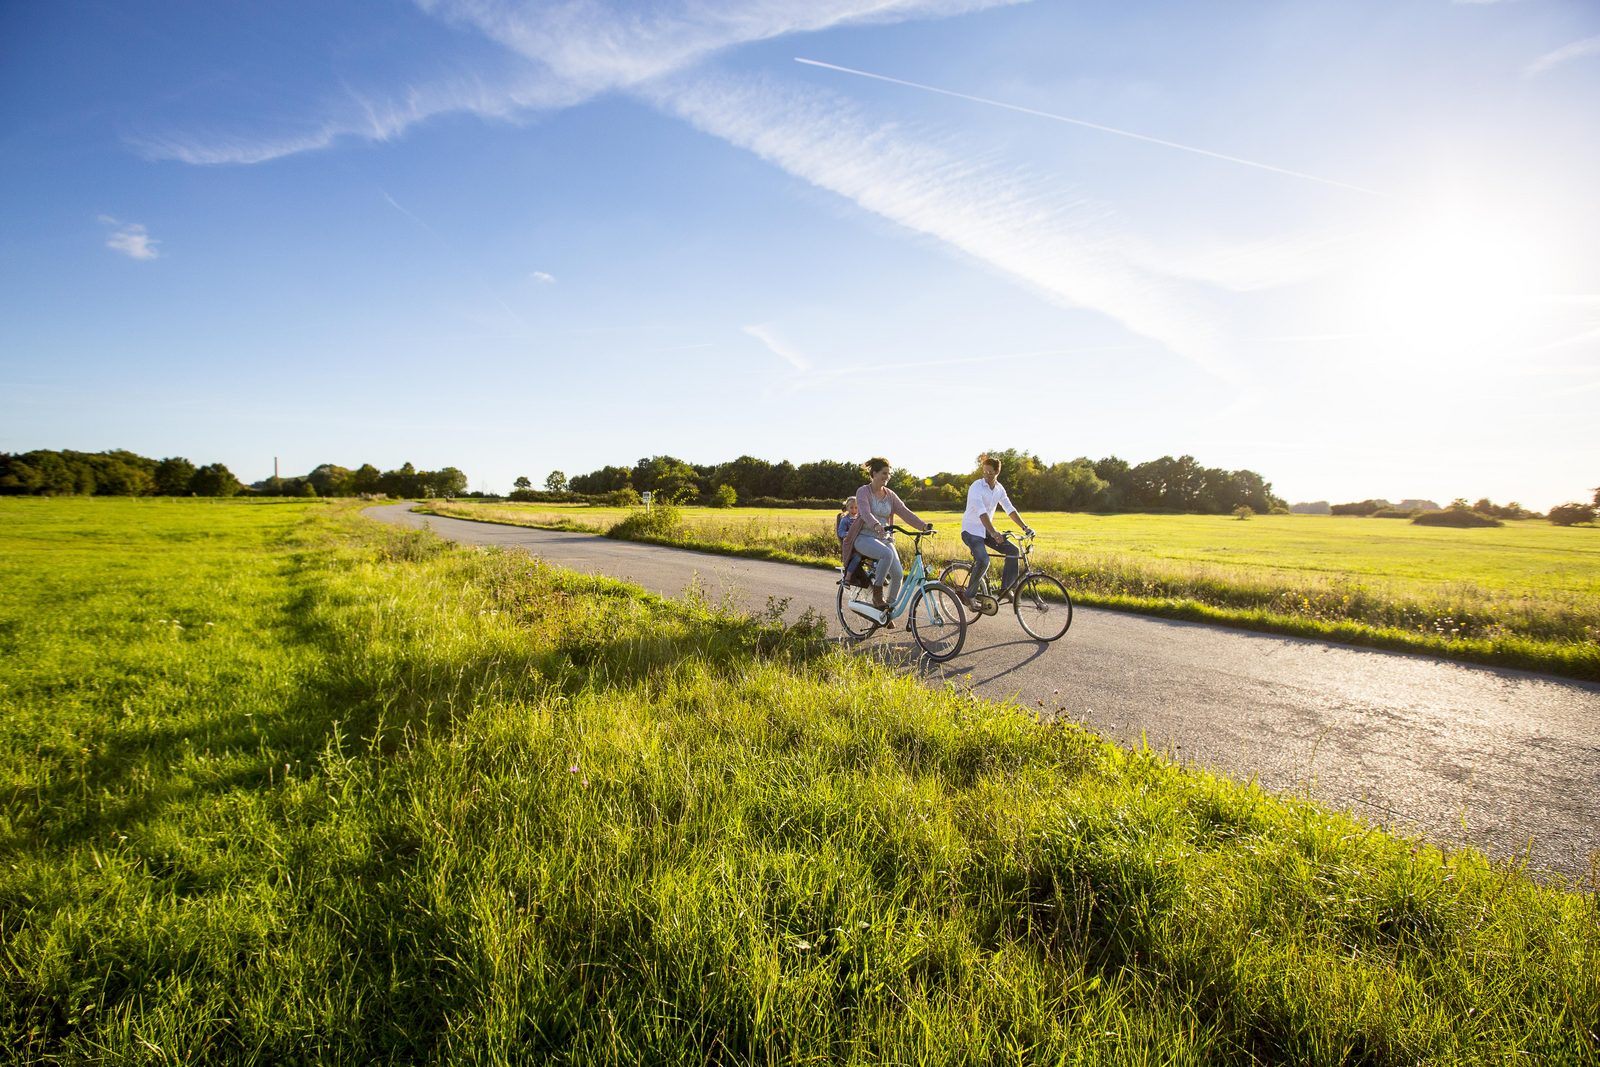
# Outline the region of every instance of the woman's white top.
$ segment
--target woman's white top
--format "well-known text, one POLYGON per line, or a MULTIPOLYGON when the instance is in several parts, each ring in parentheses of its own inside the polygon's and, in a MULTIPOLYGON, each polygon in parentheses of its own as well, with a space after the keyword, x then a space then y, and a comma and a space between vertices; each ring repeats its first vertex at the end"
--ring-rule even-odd
POLYGON ((874 518, 886 528, 893 516, 893 509, 891 499, 886 495, 880 499, 873 493, 869 493, 870 509, 874 518))

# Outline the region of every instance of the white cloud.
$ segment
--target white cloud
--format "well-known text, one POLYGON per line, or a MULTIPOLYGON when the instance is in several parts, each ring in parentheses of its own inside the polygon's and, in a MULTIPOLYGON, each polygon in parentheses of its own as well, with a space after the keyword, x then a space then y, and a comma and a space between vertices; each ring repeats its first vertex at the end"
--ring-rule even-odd
POLYGON ((810 371, 812 367, 811 361, 778 336, 771 326, 759 324, 743 326, 742 332, 758 340, 771 352, 802 373, 810 371))
POLYGON ((647 6, 625 0, 564 0, 554 3, 526 3, 513 0, 418 0, 422 9, 443 18, 473 27, 514 52, 545 65, 558 79, 573 87, 594 92, 631 85, 691 66, 711 53, 736 45, 845 24, 941 17, 998 6, 1008 6, 1020 0, 685 0, 679 3, 647 6))
POLYGON ((852 23, 888 22, 941 17, 1028 0, 688 0, 645 7, 627 0, 560 0, 540 3, 505 0, 415 0, 422 11, 480 33, 510 52, 514 67, 489 74, 473 73, 407 86, 393 95, 348 91, 330 99, 323 114, 275 131, 223 134, 196 132, 137 138, 134 143, 148 156, 199 164, 251 164, 326 147, 347 136, 377 142, 391 141, 415 124, 446 113, 466 113, 503 120, 577 105, 595 96, 687 68, 714 53, 741 44, 852 23))
POLYGON ((943 242, 1062 305, 1096 310, 1220 376, 1231 377, 1212 311, 1194 298, 1191 286, 1147 265, 1149 251, 1124 238, 1108 208, 1059 190, 1059 181, 999 171, 949 148, 920 142, 891 124, 875 124, 838 98, 820 93, 780 88, 764 82, 723 78, 656 83, 650 92, 659 105, 706 132, 745 148, 799 178, 844 197, 864 209, 943 242))
POLYGON ((154 246, 160 242, 148 234, 145 226, 135 223, 123 224, 111 216, 100 215, 99 219, 103 224, 119 227, 107 237, 105 246, 137 260, 151 260, 159 258, 159 253, 154 246))
POLYGON ((1523 72, 1525 77, 1532 78, 1569 61, 1591 55, 1600 54, 1600 34, 1589 38, 1576 41, 1545 54, 1527 66, 1523 72))
POLYGON ((535 271, 530 274, 530 279, 541 284, 555 284, 556 278, 552 275, 543 271, 535 271))

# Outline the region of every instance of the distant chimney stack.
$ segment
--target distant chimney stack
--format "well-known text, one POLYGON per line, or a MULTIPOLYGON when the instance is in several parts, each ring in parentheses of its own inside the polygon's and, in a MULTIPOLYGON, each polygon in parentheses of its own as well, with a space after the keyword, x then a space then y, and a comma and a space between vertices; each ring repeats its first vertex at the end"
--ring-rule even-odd
POLYGON ((274 456, 274 478, 275 480, 279 478, 279 472, 278 457, 274 456))

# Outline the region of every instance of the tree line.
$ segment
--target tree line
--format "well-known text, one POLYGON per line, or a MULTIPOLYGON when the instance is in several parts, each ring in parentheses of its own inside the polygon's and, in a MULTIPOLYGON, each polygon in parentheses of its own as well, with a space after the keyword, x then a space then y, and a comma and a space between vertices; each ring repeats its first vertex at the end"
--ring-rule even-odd
POLYGON ((283 478, 275 476, 246 486, 221 462, 198 466, 185 457, 150 458, 124 450, 88 453, 65 450, 38 450, 20 454, 0 453, 0 494, 21 495, 183 496, 227 497, 243 493, 268 496, 346 496, 383 494, 398 497, 444 497, 462 494, 468 482, 466 474, 451 466, 438 471, 418 471, 409 461, 396 470, 382 471, 368 463, 353 470, 336 464, 321 464, 306 475, 283 478))
MULTIPOLYGON (((1191 456, 1165 457, 1134 465, 1113 455, 1096 461, 1085 457, 1053 464, 1024 450, 991 451, 1003 461, 1002 481, 1016 506, 1035 510, 1158 511, 1225 514, 1246 506, 1261 514, 1283 509, 1285 501, 1273 494, 1271 486, 1258 472, 1205 467, 1191 456)), ((854 492, 865 480, 861 464, 824 459, 795 465, 786 460, 775 463, 747 455, 720 464, 696 465, 666 454, 642 458, 631 467, 609 466, 570 478, 553 470, 540 492, 525 475, 517 480, 518 496, 530 499, 573 498, 627 500, 647 491, 662 499, 711 504, 832 503, 854 492)), ((888 483, 904 500, 924 506, 960 506, 977 472, 941 472, 924 477, 897 468, 888 483)))

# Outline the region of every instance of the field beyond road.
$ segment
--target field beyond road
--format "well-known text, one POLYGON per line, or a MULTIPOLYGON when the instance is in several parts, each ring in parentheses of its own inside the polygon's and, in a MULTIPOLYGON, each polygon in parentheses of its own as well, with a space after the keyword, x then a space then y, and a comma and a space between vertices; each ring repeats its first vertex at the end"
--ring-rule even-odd
POLYGON ((831 650, 809 630, 662 599, 511 553, 452 548, 430 534, 367 523, 341 504, 30 498, 0 501, 0 1037, 20 1062, 1096 1063, 1118 1064, 1591 1062, 1600 1052, 1600 886, 1545 887, 1468 849, 1444 854, 1302 802, 1282 800, 948 688, 931 692, 869 660, 831 650))
MULTIPOLYGON (((1087 604, 1553 673, 1586 680, 1600 680, 1600 529, 1521 520, 1498 528, 1464 529, 1418 526, 1400 520, 1302 515, 1257 516, 1245 521, 1223 516, 1023 512, 1039 536, 1035 562, 1066 580, 1075 598, 1087 604)), ((681 508, 675 528, 650 538, 666 544, 837 567, 832 511, 681 508)), ((608 532, 640 509, 433 501, 424 509, 442 515, 551 528, 608 532)), ((958 538, 951 536, 928 544, 934 559, 966 558, 958 538)), ((922 516, 954 534, 960 515, 929 511, 922 516)))

